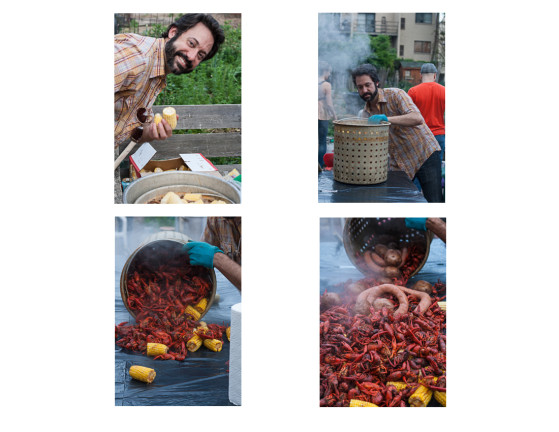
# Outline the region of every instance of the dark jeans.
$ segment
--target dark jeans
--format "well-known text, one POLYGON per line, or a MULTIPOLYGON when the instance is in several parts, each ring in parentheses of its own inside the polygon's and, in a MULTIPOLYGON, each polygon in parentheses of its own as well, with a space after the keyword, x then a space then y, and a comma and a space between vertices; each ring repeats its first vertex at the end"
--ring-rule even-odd
POLYGON ((445 136, 444 134, 442 135, 436 135, 435 138, 439 144, 442 150, 440 154, 441 162, 442 165, 442 162, 445 150, 445 136))
POLYGON ((425 161, 416 174, 413 180, 418 180, 421 186, 421 189, 425 198, 429 202, 444 202, 442 191, 441 160, 440 151, 436 151, 425 161))
POLYGON ((318 163, 323 168, 324 164, 323 158, 326 152, 327 146, 326 142, 328 130, 329 122, 328 120, 318 120, 318 163))

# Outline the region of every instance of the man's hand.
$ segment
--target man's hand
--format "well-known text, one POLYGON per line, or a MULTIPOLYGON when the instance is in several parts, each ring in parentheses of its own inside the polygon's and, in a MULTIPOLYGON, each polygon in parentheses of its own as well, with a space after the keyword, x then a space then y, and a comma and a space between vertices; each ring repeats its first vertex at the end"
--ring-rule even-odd
POLYGON ((155 122, 145 126, 143 132, 142 136, 139 142, 140 143, 150 142, 156 140, 164 140, 172 136, 172 129, 168 122, 163 119, 160 123, 156 125, 155 122))
POLYGON ((405 220, 405 224, 407 228, 417 229, 420 230, 425 231, 427 230, 426 225, 427 218, 406 218, 405 220))
POLYGON ((214 255, 218 252, 224 253, 217 247, 204 242, 197 242, 191 241, 182 246, 182 251, 187 253, 189 257, 191 265, 199 265, 210 269, 213 268, 214 255))
POLYGON ((373 124, 377 125, 379 124, 383 121, 387 122, 388 120, 386 115, 382 114, 377 114, 369 117, 368 122, 369 124, 373 124))

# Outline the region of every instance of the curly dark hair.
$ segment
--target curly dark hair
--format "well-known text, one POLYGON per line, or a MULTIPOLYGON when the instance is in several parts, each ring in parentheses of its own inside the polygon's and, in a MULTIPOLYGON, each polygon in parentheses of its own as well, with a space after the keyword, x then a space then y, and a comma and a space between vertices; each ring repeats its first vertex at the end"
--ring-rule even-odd
POLYGON ((211 32, 214 39, 214 43, 211 50, 209 52, 205 57, 203 61, 209 60, 216 54, 219 49, 220 45, 224 42, 225 38, 224 31, 217 21, 209 14, 198 13, 196 14, 186 14, 182 16, 173 23, 169 25, 166 31, 160 36, 163 38, 169 38, 169 32, 173 27, 177 28, 177 32, 175 36, 176 38, 189 29, 200 23, 204 24, 211 32))
POLYGON ((356 77, 364 75, 368 75, 378 88, 379 80, 377 69, 373 65, 369 64, 362 64, 357 67, 351 72, 352 76, 353 82, 356 86, 356 77))

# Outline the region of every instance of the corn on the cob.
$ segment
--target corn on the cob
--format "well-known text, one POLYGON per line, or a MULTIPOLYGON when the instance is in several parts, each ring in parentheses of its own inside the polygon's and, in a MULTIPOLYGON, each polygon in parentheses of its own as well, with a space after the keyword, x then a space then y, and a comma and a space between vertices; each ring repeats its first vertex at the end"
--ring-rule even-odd
POLYGON ((434 397, 442 406, 446 407, 446 392, 436 391, 434 391, 434 397))
POLYGON ((230 337, 231 327, 227 327, 226 330, 226 334, 228 341, 230 341, 230 337))
POLYGON ((155 379, 156 373, 154 369, 149 368, 141 366, 134 365, 130 367, 129 374, 132 378, 143 382, 150 383, 155 379))
POLYGON ((185 193, 183 197, 183 199, 184 199, 188 201, 196 201, 201 199, 202 198, 202 194, 192 193, 185 193))
POLYGON ((185 310, 185 313, 189 315, 196 321, 200 319, 201 314, 195 309, 192 306, 188 305, 185 310))
POLYGON ((203 313, 206 309, 208 302, 209 301, 205 298, 202 298, 194 307, 198 312, 203 313))
POLYGON ((351 399, 350 402, 349 407, 378 407, 378 406, 372 403, 356 399, 351 399))
POLYGON ((198 350, 201 347, 202 343, 202 339, 199 335, 195 335, 187 341, 187 347, 188 351, 194 352, 198 350))
POLYGON ((408 385, 404 382, 387 382, 386 386, 391 385, 395 387, 397 391, 400 391, 406 388, 407 388, 408 385))
POLYGON ((433 395, 433 391, 426 387, 421 384, 416 390, 410 397, 408 401, 411 407, 426 407, 429 403, 433 395))
POLYGON ((222 347, 222 341, 218 339, 204 339, 203 343, 205 347, 215 352, 217 352, 221 351, 222 347))
POLYGON ((177 120, 176 113, 175 109, 172 107, 167 107, 163 109, 162 113, 162 117, 168 122, 172 129, 175 129, 177 124, 177 120))
POLYGON ((162 118, 161 114, 157 113, 156 115, 155 113, 154 119, 154 123, 157 125, 161 122, 162 118))
POLYGON ((446 311, 446 301, 441 301, 443 302, 438 302, 438 306, 443 310, 446 311))
POLYGON ((167 354, 168 350, 168 348, 166 345, 158 343, 147 343, 147 355, 150 356, 156 356, 160 355, 167 354))

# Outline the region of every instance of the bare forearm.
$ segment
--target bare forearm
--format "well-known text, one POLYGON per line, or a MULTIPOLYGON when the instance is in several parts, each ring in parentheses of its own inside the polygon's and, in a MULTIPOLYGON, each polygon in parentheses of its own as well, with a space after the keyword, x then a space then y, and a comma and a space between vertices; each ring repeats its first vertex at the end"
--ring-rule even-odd
POLYGON ((213 264, 233 285, 241 291, 241 266, 231 259, 226 255, 218 252, 214 256, 213 264))
POLYGON ((413 126, 421 124, 423 122, 423 118, 420 113, 416 112, 412 112, 407 114, 397 116, 393 116, 387 117, 388 120, 391 124, 399 126, 413 126))
POLYGON ((446 223, 442 219, 436 218, 427 218, 425 225, 427 229, 434 233, 436 235, 446 244, 446 223))

